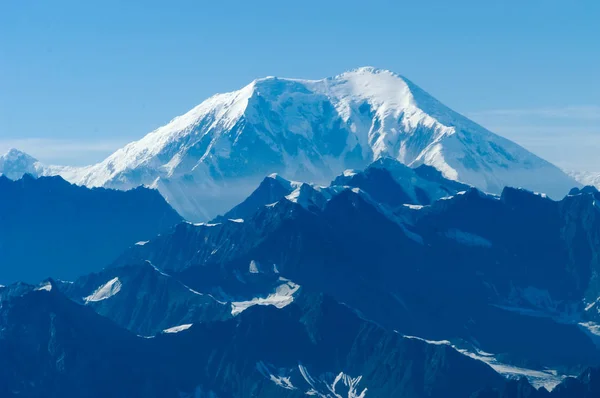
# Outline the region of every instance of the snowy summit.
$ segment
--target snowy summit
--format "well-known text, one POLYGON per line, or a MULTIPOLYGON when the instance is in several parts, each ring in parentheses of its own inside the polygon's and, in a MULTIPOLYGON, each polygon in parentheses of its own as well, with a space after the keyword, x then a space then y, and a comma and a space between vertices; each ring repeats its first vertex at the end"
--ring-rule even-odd
POLYGON ((270 77, 256 80, 238 91, 213 96, 185 114, 119 150, 100 163, 64 174, 55 169, 71 182, 92 187, 98 186, 127 189, 141 184, 157 188, 182 216, 194 221, 203 221, 223 212, 246 197, 264 176, 274 172, 291 179, 324 183, 348 168, 362 168, 381 156, 392 157, 411 167, 427 164, 435 167, 447 178, 464 182, 489 192, 499 193, 505 185, 522 187, 560 198, 578 183, 556 167, 514 143, 491 132, 445 106, 407 79, 386 70, 364 67, 319 81, 270 77))

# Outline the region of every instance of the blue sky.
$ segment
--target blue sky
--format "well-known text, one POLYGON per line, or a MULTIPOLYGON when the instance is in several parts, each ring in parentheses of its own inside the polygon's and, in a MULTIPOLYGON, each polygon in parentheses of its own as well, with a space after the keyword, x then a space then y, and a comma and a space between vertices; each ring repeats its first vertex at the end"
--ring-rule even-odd
POLYGON ((449 106, 565 168, 600 170, 600 23, 600 1, 516 1, 362 1, 306 0, 295 2, 267 0, 237 1, 8 0, 0 2, 0 152, 14 145, 48 163, 83 164, 99 160, 121 145, 140 137, 215 93, 238 89, 255 78, 269 75, 304 78, 322 78, 368 64, 403 74, 449 106))

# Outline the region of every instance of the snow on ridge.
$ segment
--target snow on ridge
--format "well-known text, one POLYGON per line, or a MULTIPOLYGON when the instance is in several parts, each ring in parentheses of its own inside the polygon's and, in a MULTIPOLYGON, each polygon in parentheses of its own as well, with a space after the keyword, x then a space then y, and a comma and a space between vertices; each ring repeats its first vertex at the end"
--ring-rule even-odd
POLYGON ((258 268, 258 264, 255 260, 251 260, 250 262, 249 269, 249 273, 257 274, 260 272, 258 268))
POLYGON ((48 292, 52 290, 52 286, 51 282, 46 282, 46 283, 42 285, 35 289, 37 291, 48 291, 48 292))
POLYGON ((88 296, 83 298, 86 303, 102 301, 111 297, 118 293, 122 289, 122 284, 118 277, 116 277, 102 285, 97 288, 92 294, 88 296))
POLYGON ((171 334, 176 333, 189 329, 193 324, 183 324, 181 325, 180 325, 169 328, 163 330, 163 333, 171 334))
POLYGON ((279 278, 283 283, 277 287, 273 293, 269 294, 266 298, 260 297, 256 297, 246 301, 232 302, 231 305, 231 312, 234 316, 238 315, 250 307, 257 305, 269 305, 274 306, 279 309, 283 308, 290 304, 294 301, 294 297, 300 286, 290 281, 283 278, 279 278))
POLYGON ((531 384, 536 388, 544 387, 550 391, 563 381, 567 376, 559 374, 556 370, 547 369, 539 370, 524 368, 513 365, 503 363, 497 360, 493 354, 487 353, 476 349, 473 351, 459 347, 447 340, 433 341, 414 336, 403 335, 404 338, 418 340, 433 345, 443 345, 448 346, 460 353, 471 358, 485 363, 501 375, 508 378, 515 378, 526 377, 531 384))
MULTIPOLYGON (((278 386, 289 390, 293 390, 297 389, 292 383, 289 376, 280 375, 276 375, 272 373, 267 365, 263 361, 259 361, 256 365, 258 371, 266 378, 270 380, 278 386)), ((284 373, 281 370, 280 373, 284 373)))

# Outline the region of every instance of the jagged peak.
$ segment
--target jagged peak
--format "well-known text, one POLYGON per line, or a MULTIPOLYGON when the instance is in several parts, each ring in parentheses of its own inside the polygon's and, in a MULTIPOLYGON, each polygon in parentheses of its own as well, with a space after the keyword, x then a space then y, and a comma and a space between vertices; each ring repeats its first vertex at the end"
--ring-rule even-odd
POLYGON ((550 202, 555 202, 554 200, 548 197, 545 193, 541 193, 530 190, 520 187, 510 187, 506 186, 503 190, 500 196, 501 200, 507 202, 518 200, 518 198, 537 199, 544 200, 550 202))
POLYGON ((579 195, 584 194, 596 194, 599 192, 597 188, 595 186, 591 185, 587 185, 581 188, 575 187, 570 191, 568 195, 571 196, 579 195))
POLYGON ((297 188, 303 184, 303 183, 286 179, 279 174, 277 173, 272 173, 265 178, 265 180, 273 180, 277 182, 286 188, 290 189, 294 189, 297 188))

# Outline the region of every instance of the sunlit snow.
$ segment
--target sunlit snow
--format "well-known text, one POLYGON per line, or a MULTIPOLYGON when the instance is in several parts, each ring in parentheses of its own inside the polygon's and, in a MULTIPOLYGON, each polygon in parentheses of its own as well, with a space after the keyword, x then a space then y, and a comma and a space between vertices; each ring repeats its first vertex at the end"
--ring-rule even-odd
POLYGON ((184 324, 176 326, 163 330, 163 333, 177 333, 190 328, 193 324, 184 324))
POLYGON ((91 302, 96 302, 104 300, 109 298, 115 295, 121 290, 122 284, 118 277, 116 277, 97 288, 92 294, 88 296, 83 299, 86 303, 91 302))
POLYGON ((231 312, 234 316, 239 314, 250 307, 256 305, 271 305, 277 308, 282 308, 292 303, 294 299, 294 295, 298 290, 300 286, 290 281, 284 280, 281 278, 284 282, 276 288, 275 292, 270 294, 266 297, 258 297, 247 301, 231 302, 232 310, 231 312))

